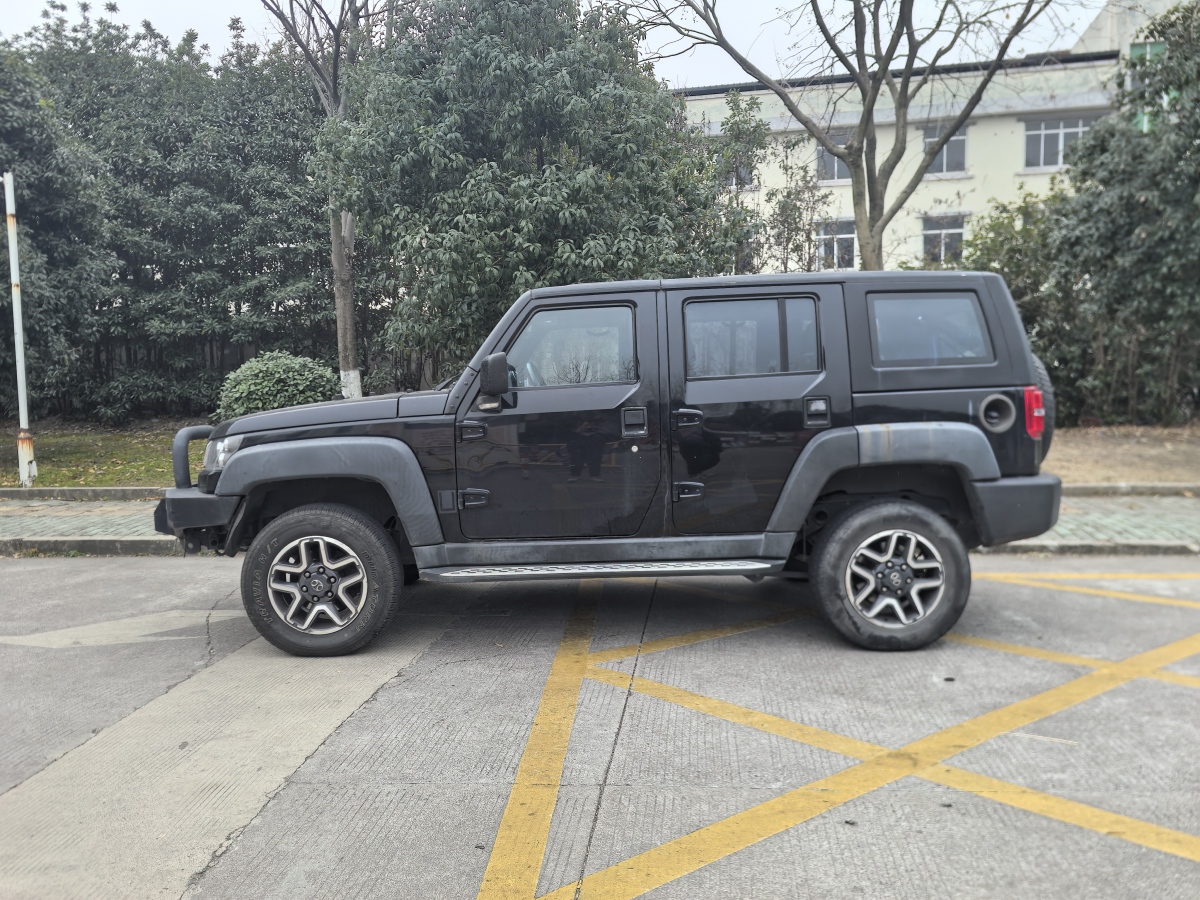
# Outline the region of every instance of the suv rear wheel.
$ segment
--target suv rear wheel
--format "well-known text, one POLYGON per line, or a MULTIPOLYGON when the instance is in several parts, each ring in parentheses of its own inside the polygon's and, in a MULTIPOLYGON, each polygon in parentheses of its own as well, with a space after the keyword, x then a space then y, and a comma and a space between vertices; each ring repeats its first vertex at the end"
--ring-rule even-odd
POLYGON ((826 528, 815 550, 810 569, 819 602, 828 620, 843 637, 861 647, 877 650, 912 650, 922 648, 944 635, 958 620, 968 599, 971 577, 966 545, 946 520, 924 506, 906 501, 882 501, 853 508, 826 528))
POLYGON ((253 540, 243 564, 241 583, 243 602, 252 623, 265 638, 280 649, 299 656, 331 656, 353 653, 369 643, 390 620, 398 601, 403 569, 393 541, 378 523, 355 508, 331 504, 316 504, 293 509, 270 522, 253 540))

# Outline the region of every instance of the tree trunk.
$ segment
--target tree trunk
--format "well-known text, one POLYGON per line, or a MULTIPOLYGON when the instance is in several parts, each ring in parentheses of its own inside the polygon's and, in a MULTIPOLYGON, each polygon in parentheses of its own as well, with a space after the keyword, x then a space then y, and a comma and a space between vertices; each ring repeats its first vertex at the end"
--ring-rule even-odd
POLYGON ((343 396, 349 399, 361 398, 362 394, 357 352, 356 320, 354 315, 353 280, 352 264, 355 224, 353 213, 331 209, 331 258, 332 262, 340 376, 343 396))

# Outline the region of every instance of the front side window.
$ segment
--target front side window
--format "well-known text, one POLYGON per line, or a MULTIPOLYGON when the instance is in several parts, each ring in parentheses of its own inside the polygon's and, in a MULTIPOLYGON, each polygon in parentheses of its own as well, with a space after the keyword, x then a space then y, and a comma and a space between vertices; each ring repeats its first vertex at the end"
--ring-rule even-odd
POLYGON ((855 224, 853 220, 827 222, 820 226, 817 239, 818 265, 821 270, 853 269, 855 265, 856 249, 856 237, 855 224))
MULTIPOLYGON (((926 174, 945 174, 959 172, 965 172, 966 142, 966 133, 961 130, 948 140, 935 157, 926 174)), ((925 145, 927 151, 941 135, 941 129, 927 128, 925 132, 925 145)))
POLYGON ((686 353, 686 374, 689 379, 810 372, 820 369, 816 306, 812 298, 795 298, 701 301, 688 302, 684 310, 686 353))
POLYGON ((532 387, 637 381, 634 342, 633 310, 627 306, 608 306, 541 310, 533 316, 507 352, 509 365, 517 387, 532 387))
POLYGON ((1056 167, 1065 164, 1067 148, 1076 140, 1088 131, 1097 119, 1097 116, 1076 116, 1046 120, 1026 122, 1025 168, 1056 167))
POLYGON ((990 363, 993 358, 987 331, 978 300, 973 294, 914 294, 870 294, 868 298, 875 365, 880 366, 930 366, 990 363))
POLYGON ((928 216, 924 218, 923 236, 924 244, 924 261, 934 265, 954 265, 961 261, 965 218, 959 214, 952 216, 928 216))

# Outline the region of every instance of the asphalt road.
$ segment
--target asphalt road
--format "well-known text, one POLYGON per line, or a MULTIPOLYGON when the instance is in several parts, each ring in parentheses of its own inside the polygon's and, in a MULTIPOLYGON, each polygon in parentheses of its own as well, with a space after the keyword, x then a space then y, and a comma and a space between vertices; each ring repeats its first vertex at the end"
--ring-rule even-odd
POLYGON ((1194 558, 988 558, 977 558, 972 602, 952 637, 916 654, 876 654, 847 647, 814 615, 802 586, 729 578, 413 587, 397 624, 365 653, 336 660, 296 660, 264 644, 239 611, 236 561, 220 559, 0 559, 0 897, 185 897, 664 898, 1198 897, 1200 889, 1200 566, 1194 558))

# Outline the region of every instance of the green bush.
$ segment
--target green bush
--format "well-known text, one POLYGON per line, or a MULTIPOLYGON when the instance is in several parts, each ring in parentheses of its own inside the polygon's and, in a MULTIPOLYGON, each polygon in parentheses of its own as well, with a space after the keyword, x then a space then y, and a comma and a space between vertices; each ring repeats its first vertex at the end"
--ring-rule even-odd
POLYGON ((220 421, 256 412, 308 403, 327 401, 340 395, 340 381, 333 371, 310 359, 295 356, 283 351, 270 351, 254 357, 226 377, 220 396, 220 404, 213 420, 220 421))

